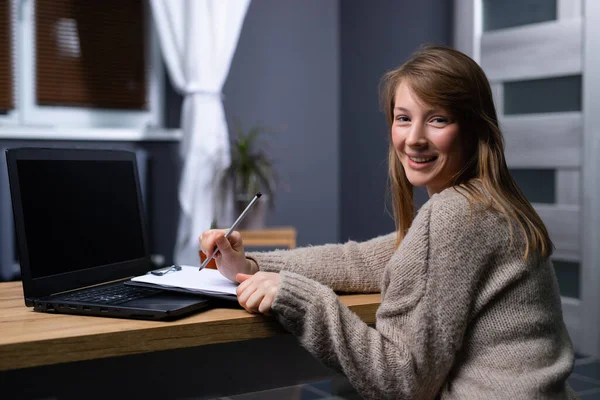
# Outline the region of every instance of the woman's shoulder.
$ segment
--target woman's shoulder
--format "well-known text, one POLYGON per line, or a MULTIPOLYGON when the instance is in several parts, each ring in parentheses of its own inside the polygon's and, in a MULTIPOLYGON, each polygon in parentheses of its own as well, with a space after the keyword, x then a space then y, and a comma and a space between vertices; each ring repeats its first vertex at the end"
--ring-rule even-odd
POLYGON ((439 230, 444 230, 469 232, 473 234, 489 236, 505 235, 510 230, 509 225, 505 216, 493 208, 488 200, 489 196, 480 184, 474 183, 469 185, 459 185, 450 187, 437 194, 433 195, 428 202, 427 207, 429 214, 429 222, 432 228, 439 230))
POLYGON ((485 200, 489 197, 481 186, 477 184, 468 185, 458 185, 447 188, 439 193, 432 195, 428 202, 428 206, 432 213, 439 215, 443 215, 472 218, 477 214, 484 214, 479 216, 484 216, 496 214, 493 209, 489 206, 489 202, 485 200))
POLYGON ((446 212, 450 212, 463 213, 471 211, 473 203, 473 197, 461 186, 452 186, 439 193, 432 195, 429 201, 431 203, 430 207, 433 209, 441 209, 446 212))
POLYGON ((490 257, 495 254, 502 254, 502 258, 509 258, 514 261, 520 258, 524 252, 526 240, 517 224, 491 206, 485 193, 475 186, 468 187, 456 186, 447 189, 431 197, 425 210, 428 222, 428 235, 430 239, 430 247, 437 249, 436 253, 445 252, 467 252, 476 254, 480 257, 490 257))

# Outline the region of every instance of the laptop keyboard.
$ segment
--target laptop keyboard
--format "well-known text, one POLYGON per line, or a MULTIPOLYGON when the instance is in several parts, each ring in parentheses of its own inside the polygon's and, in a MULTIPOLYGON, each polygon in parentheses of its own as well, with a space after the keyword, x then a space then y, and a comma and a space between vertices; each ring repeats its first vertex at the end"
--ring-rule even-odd
POLYGON ((130 286, 121 283, 113 285, 101 286, 96 288, 92 288, 64 295, 60 297, 60 300, 68 301, 105 304, 114 305, 149 296, 160 292, 160 290, 130 286))

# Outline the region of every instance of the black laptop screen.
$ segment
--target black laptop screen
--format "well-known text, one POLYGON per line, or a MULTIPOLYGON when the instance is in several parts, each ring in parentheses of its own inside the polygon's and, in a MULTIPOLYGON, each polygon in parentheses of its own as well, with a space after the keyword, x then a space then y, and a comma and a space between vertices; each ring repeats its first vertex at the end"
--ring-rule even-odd
POLYGON ((116 160, 108 161, 68 160, 17 160, 18 176, 22 202, 25 230, 31 273, 33 279, 131 260, 143 258, 146 254, 138 204, 137 189, 133 162, 116 160))

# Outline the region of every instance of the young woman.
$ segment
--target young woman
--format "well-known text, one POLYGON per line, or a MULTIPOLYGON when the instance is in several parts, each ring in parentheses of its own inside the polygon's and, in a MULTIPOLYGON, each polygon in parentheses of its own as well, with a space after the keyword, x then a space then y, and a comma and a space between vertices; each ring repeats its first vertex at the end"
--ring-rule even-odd
POLYGON ((218 246, 217 266, 225 277, 241 283, 237 290, 239 303, 248 311, 274 315, 316 358, 344 373, 363 396, 370 399, 563 399, 576 398, 566 381, 573 367, 573 348, 563 321, 557 283, 549 257, 553 247, 543 222, 512 180, 506 165, 501 134, 489 84, 483 71, 473 60, 458 51, 443 47, 424 47, 399 68, 386 74, 382 86, 382 99, 390 126, 389 171, 397 231, 365 242, 320 246, 293 250, 245 254, 240 234, 234 233, 227 240, 221 230, 205 231, 200 238, 202 250, 209 255, 218 246), (369 326, 340 302, 333 291, 382 293, 375 328, 369 326), (431 199, 414 215, 412 186, 426 186, 431 199))

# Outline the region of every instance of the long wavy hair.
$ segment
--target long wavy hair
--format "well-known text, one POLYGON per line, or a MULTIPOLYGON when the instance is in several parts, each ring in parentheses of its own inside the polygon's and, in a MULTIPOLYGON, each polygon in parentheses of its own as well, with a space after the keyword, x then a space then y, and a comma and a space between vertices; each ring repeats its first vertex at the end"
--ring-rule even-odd
MULTIPOLYGON (((400 244, 411 225, 414 217, 413 188, 396 153, 391 140, 391 131, 396 89, 404 81, 423 103, 446 110, 457 120, 465 148, 464 154, 470 155, 461 170, 452 177, 447 186, 452 186, 465 195, 471 204, 478 202, 501 213, 508 219, 518 223, 526 239, 525 259, 532 253, 547 258, 552 252, 553 246, 544 223, 513 180, 508 170, 504 154, 504 140, 499 126, 490 85, 485 74, 478 64, 461 52, 444 46, 425 46, 416 52, 401 66, 385 74, 380 85, 381 101, 390 127, 389 166, 389 189, 392 196, 393 210, 397 233, 396 247, 400 244)), ((509 224, 510 234, 513 234, 511 222, 509 224)))

